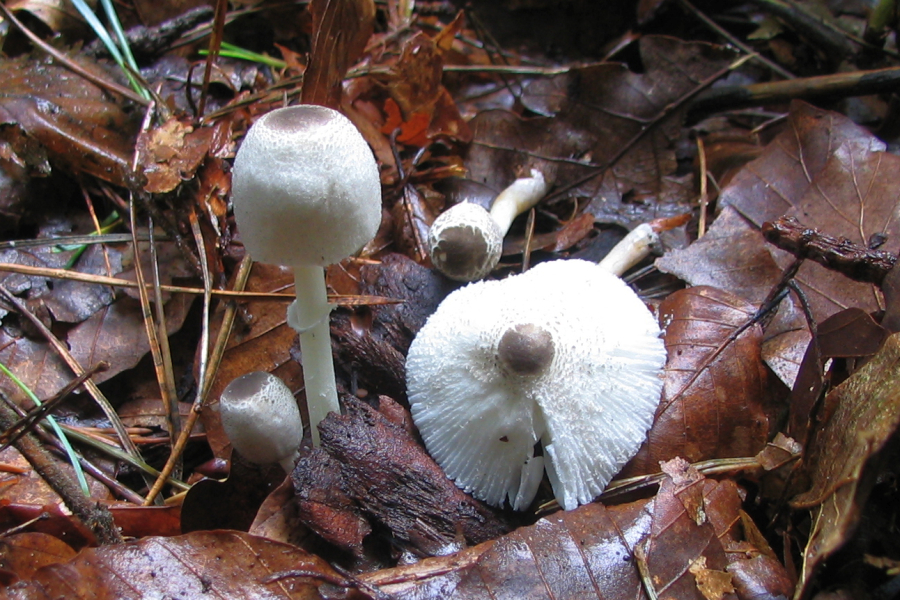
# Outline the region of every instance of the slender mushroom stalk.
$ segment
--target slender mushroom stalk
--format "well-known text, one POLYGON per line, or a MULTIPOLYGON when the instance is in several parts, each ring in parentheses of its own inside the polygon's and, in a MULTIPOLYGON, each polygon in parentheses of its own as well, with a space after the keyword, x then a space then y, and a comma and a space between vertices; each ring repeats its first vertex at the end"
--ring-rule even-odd
POLYGON ((598 263, 599 267, 618 276, 622 275, 650 254, 652 246, 659 243, 659 236, 651 224, 643 223, 633 229, 611 249, 609 253, 598 263))
POLYGON ((228 385, 220 396, 219 407, 223 428, 233 446, 245 459, 258 464, 279 463, 288 475, 292 472, 303 435, 303 426, 296 400, 288 387, 278 378, 266 372, 252 372, 237 378, 228 385))
POLYGON ((586 260, 562 260, 539 264, 528 272, 499 281, 478 281, 450 294, 418 333, 409 350, 406 364, 408 393, 412 415, 430 454, 458 486, 492 505, 507 502, 518 511, 531 505, 545 469, 559 504, 567 511, 594 499, 644 442, 660 399, 666 353, 655 318, 636 294, 620 279, 586 260), (543 447, 542 455, 534 453, 538 441, 543 447))
POLYGON ((516 216, 534 206, 546 193, 548 186, 541 171, 532 168, 530 177, 518 179, 500 193, 494 201, 489 212, 477 204, 462 202, 447 210, 436 219, 429 232, 428 243, 430 256, 435 267, 451 279, 468 282, 482 279, 496 267, 501 256, 503 239, 516 216))
POLYGON ((354 125, 339 112, 320 106, 300 105, 275 110, 263 116, 250 128, 235 158, 232 183, 234 211, 244 245, 255 260, 288 266, 294 270, 297 300, 289 307, 287 321, 299 334, 312 439, 315 446, 319 443, 317 425, 329 411, 339 411, 330 341, 329 316, 332 306, 328 304, 323 267, 341 260, 358 251, 374 237, 381 220, 381 192, 378 168, 370 148, 354 125))

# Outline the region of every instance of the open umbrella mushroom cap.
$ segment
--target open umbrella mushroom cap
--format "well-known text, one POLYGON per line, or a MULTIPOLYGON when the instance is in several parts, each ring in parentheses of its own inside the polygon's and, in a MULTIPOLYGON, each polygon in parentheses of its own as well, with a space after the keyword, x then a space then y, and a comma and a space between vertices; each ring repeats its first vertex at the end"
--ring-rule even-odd
POLYGON ((259 464, 281 463, 287 473, 292 470, 293 460, 302 442, 303 426, 297 403, 292 393, 282 380, 268 372, 252 372, 237 378, 228 385, 220 396, 219 407, 223 428, 234 448, 247 460, 259 464))
POLYGON ((515 509, 526 509, 535 496, 541 468, 545 467, 558 502, 567 510, 594 499, 644 442, 659 402, 666 353, 657 322, 641 300, 621 279, 583 260, 545 262, 522 274, 504 280, 473 283, 449 295, 414 339, 407 358, 407 383, 412 415, 430 453, 458 486, 490 504, 500 505, 507 499, 515 509), (541 440, 544 456, 534 457, 534 445, 541 440))
POLYGON ((381 220, 381 190, 378 168, 371 150, 355 126, 339 112, 322 106, 300 105, 275 110, 261 117, 248 131, 235 158, 232 194, 235 215, 244 243, 254 260, 287 266, 308 265, 325 266, 339 261, 356 252, 375 236, 381 220))

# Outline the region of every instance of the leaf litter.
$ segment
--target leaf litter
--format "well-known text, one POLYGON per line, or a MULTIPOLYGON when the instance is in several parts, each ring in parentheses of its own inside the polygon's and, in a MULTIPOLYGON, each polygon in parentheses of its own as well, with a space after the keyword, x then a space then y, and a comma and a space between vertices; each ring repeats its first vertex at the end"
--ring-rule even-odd
MULTIPOLYGON (((135 541, 22 562, 23 551, 4 541, 4 580, 14 597, 151 594, 299 597, 485 597, 805 598, 834 578, 827 561, 863 527, 874 498, 883 498, 896 419, 892 373, 896 342, 877 322, 882 309, 894 310, 890 273, 883 284, 853 282, 808 260, 793 279, 801 289, 782 300, 774 319, 756 314, 794 258, 764 241, 763 223, 788 214, 814 234, 830 235, 870 249, 896 238, 895 158, 884 142, 839 113, 796 101, 772 135, 753 128, 778 113, 733 112, 690 130, 683 125, 692 98, 734 69, 733 80, 759 81, 761 68, 722 45, 633 32, 608 41, 614 62, 554 62, 497 45, 484 31, 478 5, 458 14, 420 5, 414 22, 401 1, 378 8, 366 1, 341 4, 314 1, 298 27, 265 13, 258 22, 305 42, 275 43, 289 65, 284 71, 252 70, 251 80, 215 74, 230 89, 224 100, 197 89, 216 117, 197 119, 196 97, 172 85, 173 79, 201 83, 198 74, 154 64, 147 75, 167 73, 162 112, 140 131, 135 107, 57 64, 23 55, 1 61, 14 87, 0 95, 0 157, 26 178, 75 175, 96 206, 126 210, 128 194, 140 198, 141 224, 149 214, 180 248, 173 254, 135 250, 150 280, 197 275, 178 266, 206 264, 206 286, 232 289, 243 249, 227 212, 228 166, 234 139, 259 114, 295 97, 339 107, 358 125, 384 167, 385 209, 381 232, 358 258, 328 270, 335 293, 360 296, 334 313, 332 335, 346 411, 323 422, 323 449, 307 449, 290 479, 234 461, 226 483, 200 477, 230 455, 215 412, 203 407, 204 434, 187 442, 183 475, 195 486, 184 498, 165 490, 169 507, 116 506, 99 487, 96 495, 135 541), (534 166, 555 183, 551 197, 513 228, 501 273, 541 260, 588 252, 610 226, 630 228, 654 218, 694 214, 690 225, 665 240, 657 267, 691 286, 676 293, 664 277, 659 310, 669 356, 663 401, 646 447, 622 474, 630 492, 570 511, 523 515, 489 509, 456 489, 423 450, 404 407, 403 358, 412 337, 454 285, 432 271, 416 237, 451 199, 437 183, 457 175, 494 193, 534 166), (708 146, 711 171, 690 164, 705 145, 689 137, 718 129, 726 143, 708 146), (698 180, 726 176, 722 189, 705 197, 717 213, 698 206, 698 180), (689 245, 702 218, 713 220, 711 229, 689 245), (305 86, 293 80, 309 50, 305 86), (366 304, 373 297, 403 300, 400 304, 366 304), (801 453, 784 429, 807 447, 801 453), (484 98, 462 96, 480 87, 484 98)), ((259 299, 218 301, 210 323, 184 295, 149 294, 167 310, 164 331, 194 346, 175 367, 178 398, 199 408, 235 376, 260 368, 281 375, 302 400, 302 371, 281 304, 259 299)), ((149 385, 127 382, 150 348, 143 325, 148 306, 106 285, 11 273, 2 280, 65 343, 82 366, 110 361, 106 386, 145 407, 161 404, 149 385)), ((47 512, 30 526, 80 548, 94 539, 48 487, 27 495, 17 481, 30 470, 11 449, 1 514, 8 528, 47 512)), ((4 306, 0 360, 44 399, 71 380, 70 371, 18 314, 4 306)), ((116 245, 91 246, 74 266, 83 275, 121 276, 129 257, 116 245)), ((778 61, 788 48, 809 50, 808 23, 780 13, 788 29, 757 44, 778 61)), ((155 442, 144 454, 157 467, 168 461, 169 425, 155 414, 153 419, 128 418, 155 442)), ((287 273, 257 264, 243 290, 273 292, 291 287, 287 273)), ((685 18, 672 1, 640 4, 641 22, 672 25, 685 18)), ((65 267, 63 255, 9 248, 4 263, 65 267)), ((128 464, 91 453, 90 458, 142 493, 149 487, 128 464)), ((17 233, 46 226, 46 214, 13 207, 17 233)), ((508 3, 508 25, 527 22, 547 7, 508 3)), ((112 79, 103 66, 85 55, 76 60, 112 79)), ((8 396, 21 403, 21 393, 3 381, 8 396)), ((80 402, 65 411, 86 421, 80 402)), ((885 115, 888 109, 876 97, 868 104, 885 115)), ((19 545, 56 543, 33 536, 19 545)), ((603 13, 571 12, 590 21, 603 13)), ((751 23, 759 12, 738 12, 751 23)))

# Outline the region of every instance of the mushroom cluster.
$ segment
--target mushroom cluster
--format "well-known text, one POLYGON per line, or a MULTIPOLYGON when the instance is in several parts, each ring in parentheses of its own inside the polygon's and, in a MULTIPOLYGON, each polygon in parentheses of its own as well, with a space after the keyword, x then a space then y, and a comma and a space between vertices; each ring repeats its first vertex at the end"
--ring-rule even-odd
POLYGON ((666 353, 656 320, 641 300, 620 278, 587 261, 570 260, 542 263, 525 273, 502 280, 474 283, 449 294, 412 342, 407 359, 407 383, 412 415, 430 454, 459 487, 494 506, 507 502, 518 511, 532 504, 545 469, 557 500, 566 511, 593 500, 643 443, 660 399, 666 353), (542 453, 534 452, 539 442, 542 453))
POLYGON ((275 110, 261 117, 248 131, 235 158, 232 182, 234 212, 244 245, 255 260, 293 267, 297 300, 288 308, 287 321, 299 334, 313 444, 318 445, 317 425, 330 411, 339 411, 330 340, 329 317, 332 307, 327 300, 323 267, 341 260, 358 251, 375 236, 381 221, 381 192, 379 172, 371 149, 354 125, 337 111, 322 106, 300 105, 275 110))

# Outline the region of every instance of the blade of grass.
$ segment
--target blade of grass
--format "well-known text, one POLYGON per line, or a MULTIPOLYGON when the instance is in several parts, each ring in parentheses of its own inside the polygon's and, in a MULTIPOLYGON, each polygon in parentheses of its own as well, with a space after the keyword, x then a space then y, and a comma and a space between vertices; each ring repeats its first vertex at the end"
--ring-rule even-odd
MULTIPOLYGON (((46 418, 47 423, 62 444, 73 468, 80 488, 86 497, 90 497, 90 489, 80 463, 79 456, 71 445, 66 435, 52 415, 47 415, 46 418)), ((21 389, 36 406, 42 406, 42 402, 24 382, 23 382, 2 363, 0 363, 0 371, 8 377, 15 385, 21 389)))

